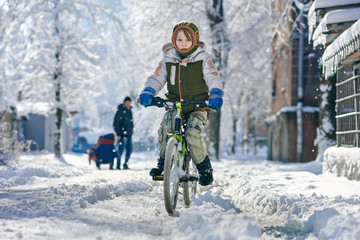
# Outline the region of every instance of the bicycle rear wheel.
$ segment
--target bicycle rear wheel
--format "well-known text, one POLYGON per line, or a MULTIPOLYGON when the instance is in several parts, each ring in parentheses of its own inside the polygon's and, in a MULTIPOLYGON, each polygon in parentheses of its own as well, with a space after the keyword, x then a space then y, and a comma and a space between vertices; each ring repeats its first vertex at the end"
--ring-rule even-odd
POLYGON ((179 163, 180 159, 179 152, 177 149, 178 142, 175 138, 171 138, 167 144, 164 167, 164 198, 166 211, 171 214, 175 211, 176 206, 177 202, 179 185, 180 179, 180 170, 179 163))
MULTIPOLYGON (((197 180, 192 180, 194 181, 188 181, 183 183, 184 197, 184 202, 187 207, 188 207, 195 198, 197 190, 197 180)), ((185 155, 185 171, 188 176, 195 176, 197 175, 197 171, 196 167, 190 157, 191 156, 185 155)))

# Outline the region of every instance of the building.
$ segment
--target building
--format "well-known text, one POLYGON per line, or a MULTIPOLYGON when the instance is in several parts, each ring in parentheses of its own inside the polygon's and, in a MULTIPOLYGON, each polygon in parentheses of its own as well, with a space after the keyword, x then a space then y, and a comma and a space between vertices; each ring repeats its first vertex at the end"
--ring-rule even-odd
POLYGON ((311 7, 309 14, 309 32, 312 32, 309 39, 314 48, 319 49, 319 59, 321 63, 322 71, 322 83, 332 87, 330 102, 331 101, 333 107, 328 110, 335 113, 330 119, 334 126, 336 139, 334 148, 329 146, 324 153, 324 171, 328 171, 333 172, 340 176, 345 176, 351 179, 360 180, 360 101, 360 76, 359 78, 360 67, 360 0, 329 1, 325 0, 316 0, 311 7))
POLYGON ((272 92, 271 115, 268 119, 268 158, 271 160, 277 160, 289 162, 307 162, 315 159, 317 152, 314 142, 316 135, 316 129, 318 125, 318 110, 317 90, 319 82, 316 73, 316 61, 314 61, 314 53, 311 46, 308 41, 307 13, 312 3, 311 1, 290 0, 286 1, 277 0, 273 2, 273 11, 280 16, 272 41, 272 92))
MULTIPOLYGON (((32 140, 31 150, 36 150, 54 152, 54 134, 53 134, 56 130, 56 115, 53 113, 49 113, 50 107, 45 103, 36 103, 31 105, 29 104, 17 104, 16 108, 17 122, 17 127, 19 131, 23 135, 26 140, 32 140)), ((66 120, 67 116, 65 112, 62 117, 61 136, 61 152, 64 153, 67 151, 71 150, 71 144, 72 132, 71 127, 66 120)))

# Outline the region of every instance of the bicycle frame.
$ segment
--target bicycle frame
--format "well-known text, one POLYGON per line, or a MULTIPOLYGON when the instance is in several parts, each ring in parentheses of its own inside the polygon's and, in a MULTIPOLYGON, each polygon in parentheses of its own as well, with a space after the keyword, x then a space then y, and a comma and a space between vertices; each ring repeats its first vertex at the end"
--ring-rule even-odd
POLYGON ((184 165, 184 157, 186 153, 186 145, 183 137, 181 131, 182 124, 181 123, 182 118, 181 117, 181 102, 176 102, 175 104, 176 110, 175 123, 174 132, 172 136, 168 139, 175 138, 178 142, 182 142, 182 149, 180 153, 181 161, 181 169, 183 169, 184 165))
POLYGON ((189 169, 191 158, 187 148, 186 140, 184 137, 185 131, 181 116, 182 116, 181 110, 182 106, 191 105, 191 104, 201 108, 209 107, 204 101, 177 102, 173 102, 162 99, 158 97, 154 97, 150 106, 165 107, 169 109, 176 109, 174 132, 168 137, 167 142, 164 164, 164 172, 163 176, 152 176, 155 181, 162 180, 164 181, 164 197, 165 207, 168 213, 172 214, 175 211, 177 200, 180 183, 182 184, 185 205, 189 206, 196 193, 196 188, 198 177, 195 170, 195 174, 191 173, 189 169))

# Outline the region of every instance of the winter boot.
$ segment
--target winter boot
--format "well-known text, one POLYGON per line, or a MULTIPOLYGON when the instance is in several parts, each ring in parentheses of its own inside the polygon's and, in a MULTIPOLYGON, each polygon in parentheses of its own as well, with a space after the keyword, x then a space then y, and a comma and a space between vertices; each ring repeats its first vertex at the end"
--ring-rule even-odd
POLYGON ((124 163, 123 166, 123 170, 129 170, 130 169, 127 164, 128 163, 124 163))
POLYGON ((199 173, 199 184, 202 186, 206 186, 212 184, 213 180, 213 173, 212 175, 213 170, 208 156, 206 156, 204 160, 200 163, 196 165, 197 169, 199 173))
POLYGON ((96 162, 96 166, 100 171, 100 163, 98 162, 96 162))
POLYGON ((110 163, 109 171, 110 170, 114 170, 113 165, 113 163, 110 163))
POLYGON ((160 157, 159 157, 157 161, 157 168, 152 168, 149 174, 154 177, 155 176, 161 176, 164 168, 164 159, 160 157))

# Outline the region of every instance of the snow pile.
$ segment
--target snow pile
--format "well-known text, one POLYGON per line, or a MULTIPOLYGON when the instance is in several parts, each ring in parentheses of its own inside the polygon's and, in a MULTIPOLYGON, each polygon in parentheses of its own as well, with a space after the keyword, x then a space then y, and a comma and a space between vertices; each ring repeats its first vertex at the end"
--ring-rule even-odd
POLYGON ((324 156, 324 171, 328 171, 332 173, 336 173, 338 177, 339 176, 344 176, 351 180, 360 180, 360 148, 353 148, 339 147, 336 146, 329 148, 325 151, 324 156))
POLYGON ((182 196, 180 194, 177 210, 174 215, 168 215, 164 208, 162 183, 152 181, 148 175, 149 169, 155 165, 156 153, 134 153, 129 163, 132 170, 126 171, 97 170, 94 164, 88 165, 87 155, 66 154, 63 160, 57 160, 51 155, 44 154, 23 156, 18 159, 18 165, 10 169, 0 169, 0 230, 2 239, 177 239, 276 239, 360 239, 360 182, 352 181, 327 173, 322 173, 322 166, 320 162, 312 162, 305 164, 286 164, 256 159, 245 159, 239 156, 213 163, 215 181, 213 185, 199 188, 199 193, 189 208, 185 207, 182 196))
POLYGON ((230 199, 224 199, 220 189, 216 189, 215 191, 209 191, 204 194, 200 194, 197 199, 193 202, 192 206, 182 212, 177 222, 178 228, 171 236, 175 239, 199 239, 199 232, 202 232, 201 239, 236 239, 240 236, 244 239, 258 239, 261 234, 261 230, 257 223, 253 217, 249 217, 243 214, 238 214, 242 211, 232 204, 230 199), (214 227, 216 227, 216 231, 214 231, 214 227))
POLYGON ((232 204, 230 196, 224 196, 220 188, 204 188, 204 192, 200 193, 190 208, 185 208, 181 194, 178 205, 178 212, 171 217, 166 213, 163 203, 162 183, 153 181, 148 177, 149 166, 155 164, 155 154, 151 153, 134 154, 130 166, 133 170, 127 171, 111 171, 104 167, 101 171, 97 170, 94 164, 88 165, 87 155, 66 155, 64 159, 58 160, 48 154, 26 155, 18 159, 17 165, 9 169, 4 168, 0 170, 0 231, 5 233, 1 239, 21 238, 30 239, 94 239, 94 235, 99 239, 153 239, 160 236, 165 239, 196 239, 200 235, 204 239, 224 238, 229 239, 236 239, 240 235, 247 239, 258 239, 261 234, 261 229, 255 218, 246 216, 236 207, 232 204))
POLYGON ((360 234, 360 209, 359 182, 351 182, 343 178, 336 178, 333 174, 321 173, 321 163, 313 162, 306 164, 289 164, 273 163, 265 161, 247 161, 240 165, 235 161, 230 161, 227 174, 232 180, 232 184, 224 190, 225 194, 232 196, 233 203, 248 214, 256 217, 263 227, 265 233, 274 236, 303 239, 357 239, 360 234))

